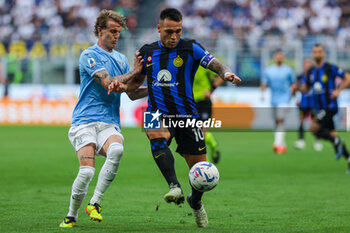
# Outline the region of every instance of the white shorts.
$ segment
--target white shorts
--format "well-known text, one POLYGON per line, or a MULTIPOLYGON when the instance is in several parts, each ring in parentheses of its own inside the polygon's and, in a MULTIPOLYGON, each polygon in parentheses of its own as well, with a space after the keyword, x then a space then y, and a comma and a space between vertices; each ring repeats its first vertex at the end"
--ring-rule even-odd
POLYGON ((281 104, 281 105, 273 107, 273 116, 275 120, 284 120, 286 118, 289 111, 289 108, 287 104, 281 104))
POLYGON ((75 151, 79 151, 81 148, 90 143, 94 143, 96 146, 95 153, 98 154, 102 148, 108 138, 113 135, 116 135, 121 137, 124 142, 124 139, 121 133, 118 125, 105 123, 106 122, 91 122, 91 123, 74 126, 71 127, 68 133, 68 137, 75 150, 75 151))

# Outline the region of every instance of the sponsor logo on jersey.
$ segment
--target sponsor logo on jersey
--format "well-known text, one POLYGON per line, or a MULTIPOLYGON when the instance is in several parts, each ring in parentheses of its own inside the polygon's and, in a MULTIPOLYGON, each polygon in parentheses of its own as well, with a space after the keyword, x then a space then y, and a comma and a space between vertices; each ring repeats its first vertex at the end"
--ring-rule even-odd
POLYGON ((178 86, 179 83, 177 81, 176 83, 170 82, 172 77, 171 73, 168 70, 164 69, 162 70, 160 70, 157 75, 157 80, 154 80, 152 84, 152 86, 170 87, 173 87, 178 86))
POLYGON ((164 69, 162 70, 160 70, 157 75, 157 80, 160 82, 167 82, 171 81, 171 77, 172 77, 170 72, 168 70, 164 69))

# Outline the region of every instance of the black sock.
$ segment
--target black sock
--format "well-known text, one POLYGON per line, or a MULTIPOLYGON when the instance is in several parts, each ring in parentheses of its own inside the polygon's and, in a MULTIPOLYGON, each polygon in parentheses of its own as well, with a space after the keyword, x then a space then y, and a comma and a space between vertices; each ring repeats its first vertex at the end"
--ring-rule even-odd
POLYGON ((321 138, 329 141, 333 143, 331 144, 335 144, 335 140, 336 141, 334 137, 332 137, 332 136, 328 130, 322 128, 317 132, 316 131, 315 135, 317 138, 321 138))
POLYGON ((174 164, 174 158, 171 151, 170 150, 165 139, 166 138, 155 138, 157 139, 152 139, 150 140, 151 144, 152 154, 154 159, 163 175, 167 182, 170 187, 170 183, 171 184, 180 186, 176 176, 174 164))
POLYGON ((343 155, 347 160, 349 157, 349 153, 346 147, 345 143, 343 143, 343 155))
POLYGON ((197 210, 201 208, 201 200, 203 193, 198 191, 192 187, 192 191, 191 202, 190 204, 192 208, 197 210))
POLYGON ((304 124, 300 123, 299 130, 299 139, 304 139, 304 130, 303 125, 304 124))

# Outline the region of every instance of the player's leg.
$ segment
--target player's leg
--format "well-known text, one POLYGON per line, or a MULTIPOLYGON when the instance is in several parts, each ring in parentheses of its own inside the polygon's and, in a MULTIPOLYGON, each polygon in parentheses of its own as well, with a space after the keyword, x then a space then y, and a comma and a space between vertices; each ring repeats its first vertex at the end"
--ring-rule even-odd
POLYGON ((304 136, 304 121, 306 114, 306 110, 305 110, 301 108, 299 110, 299 121, 298 136, 298 140, 294 143, 294 147, 298 149, 304 149, 306 145, 305 143, 304 136))
POLYGON ((101 213, 102 209, 100 203, 102 197, 116 176, 123 153, 124 148, 123 143, 124 140, 117 126, 111 125, 104 123, 99 123, 99 131, 97 135, 97 143, 98 147, 97 149, 98 153, 107 157, 100 171, 94 193, 86 209, 87 214, 89 215, 92 220, 102 221, 103 218, 101 213))
POLYGON ((276 125, 275 130, 275 138, 274 145, 277 145, 273 148, 275 148, 275 152, 278 154, 282 154, 285 153, 287 149, 285 141, 285 135, 284 120, 286 111, 286 107, 282 106, 280 106, 276 108, 275 115, 275 121, 276 125))
MULTIPOLYGON (((205 210, 201 200, 204 193, 197 190, 191 186, 192 192, 188 195, 187 200, 190 206, 193 210, 194 215, 196 223, 198 227, 204 227, 202 228, 208 227, 208 218, 205 210)), ((198 162, 205 161, 206 161, 206 154, 196 155, 184 154, 184 157, 190 169, 192 166, 198 162)))
POLYGON ((176 204, 180 204, 184 202, 184 197, 182 189, 180 184, 177 178, 175 170, 174 158, 172 153, 168 146, 168 142, 171 138, 171 135, 168 129, 163 128, 159 129, 145 129, 146 133, 150 141, 151 148, 153 157, 164 178, 165 178, 169 186, 170 191, 166 194, 164 196, 165 201, 169 203, 173 202, 176 204))
MULTIPOLYGON (((189 168, 192 168, 192 166, 199 162, 207 160, 206 151, 206 146, 202 129, 194 127, 194 128, 188 127, 190 128, 183 128, 178 129, 175 138, 178 145, 177 152, 183 155, 189 168)), ((198 191, 191 186, 192 190, 192 193, 188 195, 187 200, 193 211, 196 223, 198 227, 208 227, 208 218, 203 205, 201 201, 203 193, 198 191)))
POLYGON ((94 175, 95 170, 94 165, 95 167, 94 160, 95 148, 95 144, 91 143, 77 150, 77 154, 79 161, 80 166, 78 174, 72 186, 71 198, 70 199, 69 211, 65 219, 60 225, 60 227, 73 227, 77 219, 78 215, 78 211, 87 192, 89 184, 94 175))
POLYGON ((335 112, 321 110, 317 115, 317 119, 311 123, 310 131, 316 135, 316 137, 329 141, 333 144, 335 151, 335 155, 336 159, 338 159, 342 156, 344 152, 344 148, 342 140, 341 140, 334 129, 334 127, 333 116, 337 113, 335 112))
POLYGON ((71 143, 75 149, 79 162, 80 168, 77 176, 73 183, 68 214, 64 220, 60 225, 60 227, 73 227, 77 219, 78 215, 78 211, 87 192, 89 184, 94 175, 95 169, 95 160, 94 160, 96 144, 96 133, 92 124, 93 123, 76 126, 73 126, 70 128, 68 136, 71 143))

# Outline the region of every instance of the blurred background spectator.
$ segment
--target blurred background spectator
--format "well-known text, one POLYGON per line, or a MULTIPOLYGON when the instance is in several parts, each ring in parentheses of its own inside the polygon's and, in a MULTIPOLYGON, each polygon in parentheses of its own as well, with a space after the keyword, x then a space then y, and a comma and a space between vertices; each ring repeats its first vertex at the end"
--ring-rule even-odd
POLYGON ((257 85, 262 71, 269 62, 271 52, 277 48, 284 48, 287 58, 287 63, 293 67, 297 73, 301 71, 301 60, 310 55, 311 48, 314 43, 322 43, 326 48, 331 62, 337 62, 342 67, 347 68, 350 61, 350 0, 344 0, 180 0, 22 0, 0 0, 0 63, 3 68, 2 75, 8 78, 8 73, 15 77, 11 83, 79 83, 78 69, 76 61, 81 51, 97 41, 93 33, 94 20, 101 9, 110 9, 121 13, 125 16, 129 30, 124 30, 118 42, 117 49, 128 56, 131 61, 133 54, 142 44, 156 40, 158 36, 155 27, 157 23, 160 10, 166 7, 174 7, 180 9, 183 14, 184 37, 195 38, 214 54, 223 58, 231 68, 245 79, 245 85, 257 85), (21 73, 13 71, 15 66, 21 67, 21 73))

